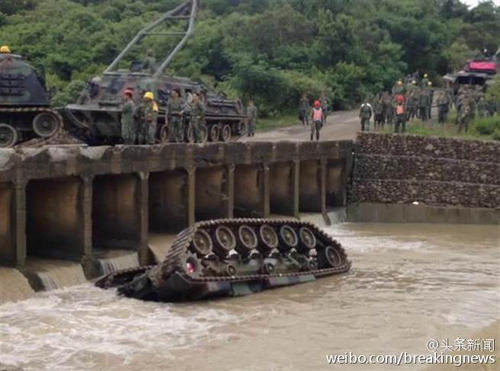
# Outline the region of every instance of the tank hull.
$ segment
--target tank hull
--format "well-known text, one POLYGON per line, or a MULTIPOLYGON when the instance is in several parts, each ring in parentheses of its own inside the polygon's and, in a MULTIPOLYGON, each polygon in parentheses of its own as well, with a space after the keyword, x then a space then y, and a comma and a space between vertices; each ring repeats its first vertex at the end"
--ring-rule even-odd
POLYGON ((352 266, 342 247, 337 242, 313 225, 293 220, 230 219, 200 223, 178 235, 168 255, 161 264, 113 273, 99 280, 96 285, 104 289, 117 288, 119 293, 124 296, 143 300, 169 302, 205 300, 222 297, 234 297, 243 296, 266 290, 313 281, 320 278, 348 272, 352 266))

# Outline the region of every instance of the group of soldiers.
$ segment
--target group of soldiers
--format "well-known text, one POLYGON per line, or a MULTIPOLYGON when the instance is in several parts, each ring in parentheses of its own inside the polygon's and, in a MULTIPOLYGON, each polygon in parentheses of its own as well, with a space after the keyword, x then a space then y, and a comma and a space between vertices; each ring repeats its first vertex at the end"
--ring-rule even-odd
MULTIPOLYGON (((130 89, 126 89, 124 92, 122 113, 121 120, 121 130, 124 143, 128 145, 139 144, 155 144, 157 139, 157 119, 159 110, 153 92, 146 92, 140 104, 136 104, 133 97, 135 93, 130 89)), ((190 117, 189 126, 190 124, 193 132, 194 141, 198 143, 202 142, 203 131, 202 126, 204 122, 205 108, 199 93, 190 94, 186 102, 177 90, 172 90, 170 98, 167 105, 167 119, 170 126, 170 140, 180 143, 184 141, 185 125, 185 114, 189 113, 190 117)))
POLYGON ((443 125, 447 120, 452 104, 457 110, 457 124, 459 132, 466 131, 471 120, 477 116, 482 117, 494 115, 498 110, 496 97, 486 98, 481 86, 462 86, 456 95, 449 89, 434 90, 432 82, 428 78, 426 73, 419 82, 418 77, 414 74, 396 82, 391 92, 383 92, 375 98, 373 106, 367 101, 362 104, 359 113, 362 131, 369 131, 369 121, 373 116, 375 130, 383 129, 385 124, 394 124, 395 133, 406 131, 406 122, 417 118, 424 122, 432 119, 432 108, 436 107, 438 111, 438 122, 443 125))
POLYGON ((323 92, 319 99, 315 100, 311 107, 309 95, 305 94, 302 97, 299 104, 299 119, 303 126, 310 126, 310 138, 312 142, 315 138, 318 142, 320 138, 320 132, 325 123, 326 119, 328 115, 328 102, 327 97, 325 92, 323 92))

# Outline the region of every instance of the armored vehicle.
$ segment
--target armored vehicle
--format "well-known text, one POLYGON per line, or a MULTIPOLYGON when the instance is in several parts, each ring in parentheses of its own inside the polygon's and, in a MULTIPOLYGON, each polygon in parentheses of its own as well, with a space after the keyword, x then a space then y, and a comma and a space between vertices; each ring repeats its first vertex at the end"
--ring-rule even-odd
POLYGON ((237 219, 228 219, 203 222, 197 224, 179 234, 166 258, 161 264, 117 272, 104 277, 97 282, 97 286, 105 289, 116 288, 121 295, 142 300, 171 302, 207 299, 217 297, 246 295, 268 289, 312 281, 318 278, 348 272, 351 266, 344 250, 339 243, 313 225, 295 220, 237 219))
POLYGON ((57 112, 50 108, 49 98, 43 80, 32 66, 27 63, 21 56, 9 52, 0 53, 0 148, 6 148, 11 147, 19 143, 36 137, 49 138, 55 135, 62 126, 62 118, 57 112))
POLYGON ((82 94, 78 103, 66 106, 66 115, 71 122, 74 133, 92 143, 103 143, 118 144, 121 139, 121 124, 122 98, 125 90, 132 90, 134 102, 139 103, 146 91, 152 91, 159 109, 157 140, 164 142, 171 140, 167 108, 172 89, 178 91, 186 106, 185 113, 182 118, 185 125, 184 141, 192 141, 193 137, 189 122, 189 105, 192 93, 200 93, 206 109, 203 131, 203 141, 231 141, 247 133, 247 121, 241 101, 227 99, 223 94, 212 91, 189 79, 170 75, 165 72, 171 61, 193 33, 198 6, 198 0, 189 0, 165 14, 158 20, 139 32, 136 36, 106 70, 103 75, 90 81, 87 88, 82 94), (145 59, 128 61, 126 57, 132 50, 136 50, 146 37, 159 35, 171 38, 181 38, 162 63, 156 63, 152 49, 145 59), (152 32, 156 29, 165 25, 170 26, 179 22, 185 28, 185 32, 152 32), (122 68, 124 63, 128 63, 127 68, 122 68))

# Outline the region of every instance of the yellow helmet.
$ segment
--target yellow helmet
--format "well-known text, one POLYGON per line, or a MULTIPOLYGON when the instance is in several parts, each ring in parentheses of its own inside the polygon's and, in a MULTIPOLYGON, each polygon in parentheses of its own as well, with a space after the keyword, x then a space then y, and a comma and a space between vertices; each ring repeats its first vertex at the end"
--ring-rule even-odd
POLYGON ((154 100, 154 95, 153 93, 148 91, 148 92, 145 93, 143 98, 149 100, 154 100))
POLYGON ((427 72, 425 75, 424 73, 424 78, 427 78, 428 76, 427 72))
POLYGON ((432 82, 430 80, 428 83, 428 86, 432 86, 432 82))
POLYGON ((396 83, 399 85, 403 85, 403 81, 401 80, 400 80, 396 83))
POLYGON ((416 83, 416 80, 412 80, 412 84, 415 85, 416 85, 417 81, 416 83))
POLYGON ((10 46, 5 45, 0 47, 0 53, 4 54, 8 54, 12 52, 11 51, 9 47, 10 46))

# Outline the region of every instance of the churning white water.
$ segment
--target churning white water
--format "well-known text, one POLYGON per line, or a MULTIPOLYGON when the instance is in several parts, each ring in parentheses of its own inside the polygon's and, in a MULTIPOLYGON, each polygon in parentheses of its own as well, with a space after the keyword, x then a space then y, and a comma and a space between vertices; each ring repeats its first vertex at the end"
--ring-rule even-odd
MULTIPOLYGON (((67 289, 41 293, 29 300, 0 306, 0 363, 29 370, 239 370, 326 370, 337 369, 326 363, 325 355, 333 353, 383 354, 403 351, 427 355, 426 343, 431 338, 467 337, 479 330, 487 328, 500 319, 500 286, 498 268, 500 257, 500 232, 498 227, 431 225, 345 225, 328 229, 346 248, 353 265, 350 273, 297 286, 274 290, 241 298, 186 304, 148 303, 117 297, 114 291, 102 291, 87 284, 67 289)), ((386 366, 368 369, 384 370, 386 366)))

